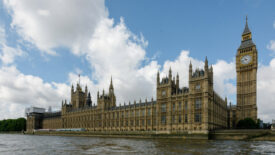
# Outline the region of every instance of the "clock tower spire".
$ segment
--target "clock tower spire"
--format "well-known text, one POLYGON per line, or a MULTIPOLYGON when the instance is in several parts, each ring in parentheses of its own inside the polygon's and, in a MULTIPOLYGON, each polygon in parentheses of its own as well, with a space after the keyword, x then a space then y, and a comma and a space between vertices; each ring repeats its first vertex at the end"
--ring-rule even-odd
POLYGON ((237 50, 236 59, 237 84, 237 122, 240 120, 247 118, 251 118, 255 121, 257 121, 257 75, 258 57, 258 53, 255 45, 252 40, 252 35, 248 25, 247 17, 246 16, 246 21, 245 28, 242 34, 242 39, 241 44, 237 50))

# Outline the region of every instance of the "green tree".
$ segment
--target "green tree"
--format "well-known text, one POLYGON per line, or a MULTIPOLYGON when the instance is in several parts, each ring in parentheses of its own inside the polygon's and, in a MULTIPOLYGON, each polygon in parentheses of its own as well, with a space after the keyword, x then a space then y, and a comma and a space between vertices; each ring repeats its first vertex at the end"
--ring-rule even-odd
POLYGON ((254 129, 258 128, 258 124, 252 119, 250 118, 246 118, 242 120, 240 120, 237 124, 237 128, 240 129, 254 129))
POLYGON ((24 130, 25 132, 26 128, 26 119, 24 118, 17 118, 19 119, 15 119, 1 120, 0 123, 0 132, 3 131, 1 132, 14 131, 20 131, 24 130))

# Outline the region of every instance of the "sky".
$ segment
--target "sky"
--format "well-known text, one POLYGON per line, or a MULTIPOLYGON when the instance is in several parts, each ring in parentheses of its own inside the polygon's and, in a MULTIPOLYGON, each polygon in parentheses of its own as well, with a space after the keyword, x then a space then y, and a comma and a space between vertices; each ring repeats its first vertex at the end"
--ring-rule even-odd
POLYGON ((253 40, 258 50, 257 98, 258 112, 258 117, 266 122, 270 121, 275 118, 275 15, 274 7, 275 1, 269 0, 234 0, 230 1, 222 0, 205 1, 201 0, 187 1, 176 0, 172 1, 161 0, 157 1, 140 0, 136 1, 118 0, 114 1, 108 0, 67 0, 62 1, 50 0, 46 1, 38 0, 2 0, 0 4, 0 119, 15 118, 24 116, 24 108, 32 106, 48 108, 50 106, 55 110, 60 109, 62 100, 70 100, 71 85, 77 83, 79 73, 82 87, 87 85, 95 104, 97 91, 107 90, 112 76, 117 100, 117 105, 131 102, 135 100, 156 98, 156 74, 159 69, 161 77, 166 76, 171 66, 174 77, 179 72, 181 87, 188 86, 188 68, 191 60, 194 68, 203 68, 206 55, 209 63, 214 69, 214 89, 223 98, 227 97, 232 104, 236 104, 236 81, 235 58, 237 50, 241 42, 241 35, 244 29, 246 15, 248 19, 248 24, 251 31, 253 40))

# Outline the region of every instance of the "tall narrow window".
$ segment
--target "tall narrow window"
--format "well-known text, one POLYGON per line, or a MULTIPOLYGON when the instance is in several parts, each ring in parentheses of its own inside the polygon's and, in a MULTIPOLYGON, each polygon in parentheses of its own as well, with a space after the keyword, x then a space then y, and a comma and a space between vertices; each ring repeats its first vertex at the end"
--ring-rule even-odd
POLYGON ((162 124, 166 124, 166 117, 167 116, 163 115, 161 117, 161 122, 162 124))
POLYGON ((196 113, 195 116, 195 122, 201 122, 201 114, 200 113, 196 113))
POLYGON ((136 113, 136 117, 139 117, 139 110, 137 110, 136 113))
POLYGON ((189 109, 188 108, 188 103, 189 102, 185 101, 185 110, 189 109))
POLYGON ((172 106, 172 111, 175 112, 175 107, 176 107, 174 102, 172 106))
POLYGON ((177 116, 179 117, 178 122, 181 123, 182 121, 181 115, 177 116))
POLYGON ((185 114, 185 123, 188 123, 188 116, 189 115, 185 114))
POLYGON ((148 109, 147 112, 148 114, 146 115, 150 116, 151 114, 151 109, 148 109))
POLYGON ((161 105, 161 112, 166 112, 166 104, 165 103, 161 105))
POLYGON ((178 109, 180 112, 182 108, 181 103, 180 101, 178 104, 178 109))
POLYGON ((149 118, 147 121, 147 125, 151 125, 151 120, 149 118))
POLYGON ((127 119, 128 115, 128 111, 124 112, 127 114, 125 114, 127 119))
POLYGON ((196 99, 195 104, 195 109, 201 109, 201 99, 196 99))

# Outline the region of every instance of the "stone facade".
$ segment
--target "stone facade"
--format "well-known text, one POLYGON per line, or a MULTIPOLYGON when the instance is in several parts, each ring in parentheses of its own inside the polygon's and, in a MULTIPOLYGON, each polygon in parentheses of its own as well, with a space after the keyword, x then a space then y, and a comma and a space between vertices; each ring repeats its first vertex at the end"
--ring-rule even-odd
POLYGON ((172 71, 170 68, 168 77, 163 78, 160 81, 160 76, 157 72, 157 99, 143 102, 142 101, 116 106, 116 98, 112 81, 111 81, 108 94, 103 90, 102 94, 97 93, 97 105, 93 105, 86 86, 84 92, 78 83, 75 90, 73 85, 71 91, 71 103, 62 102, 62 112, 38 114, 32 117, 28 116, 28 129, 48 129, 71 128, 84 128, 91 131, 156 131, 159 133, 172 133, 176 132, 199 133, 208 133, 209 130, 223 128, 227 128, 227 103, 226 99, 222 99, 213 89, 213 68, 208 66, 208 62, 206 57, 204 69, 197 69, 193 71, 191 62, 189 68, 189 88, 185 87, 181 88, 179 86, 179 76, 172 78, 172 71), (33 119, 37 119, 40 125, 36 126, 30 125, 33 119))
MULTIPOLYGON (((231 114, 236 113, 235 117, 230 117, 230 121, 232 125, 232 122, 237 122, 240 120, 247 118, 252 118, 256 123, 257 121, 257 77, 258 57, 258 53, 255 45, 252 40, 252 35, 250 30, 248 27, 247 19, 246 22, 245 28, 242 35, 242 41, 240 46, 237 51, 236 58, 236 62, 237 84, 237 106, 229 110, 231 114)), ((233 127, 236 127, 237 123, 235 123, 233 127)))
POLYGON ((91 96, 86 85, 84 92, 78 82, 76 89, 72 85, 71 92, 71 101, 68 103, 62 101, 62 108, 60 112, 52 113, 41 113, 43 114, 30 113, 27 117, 27 130, 31 131, 34 129, 84 128, 89 131, 148 131, 156 131, 156 133, 207 133, 212 130, 227 128, 234 128, 239 120, 248 117, 252 117, 255 121, 257 118, 256 92, 257 55, 256 47, 252 41, 251 34, 246 22, 246 27, 242 37, 243 37, 242 43, 238 51, 236 58, 237 80, 237 106, 227 106, 227 98, 223 99, 214 91, 213 84, 213 69, 211 65, 209 68, 207 57, 205 61, 204 69, 199 69, 193 70, 191 61, 190 63, 188 76, 189 78, 189 88, 185 87, 179 88, 179 76, 173 77, 171 67, 167 77, 161 78, 158 71, 156 82, 156 100, 151 99, 150 101, 141 102, 141 101, 117 106, 112 79, 111 80, 108 94, 103 90, 102 94, 97 93, 97 105, 92 104, 91 96))

